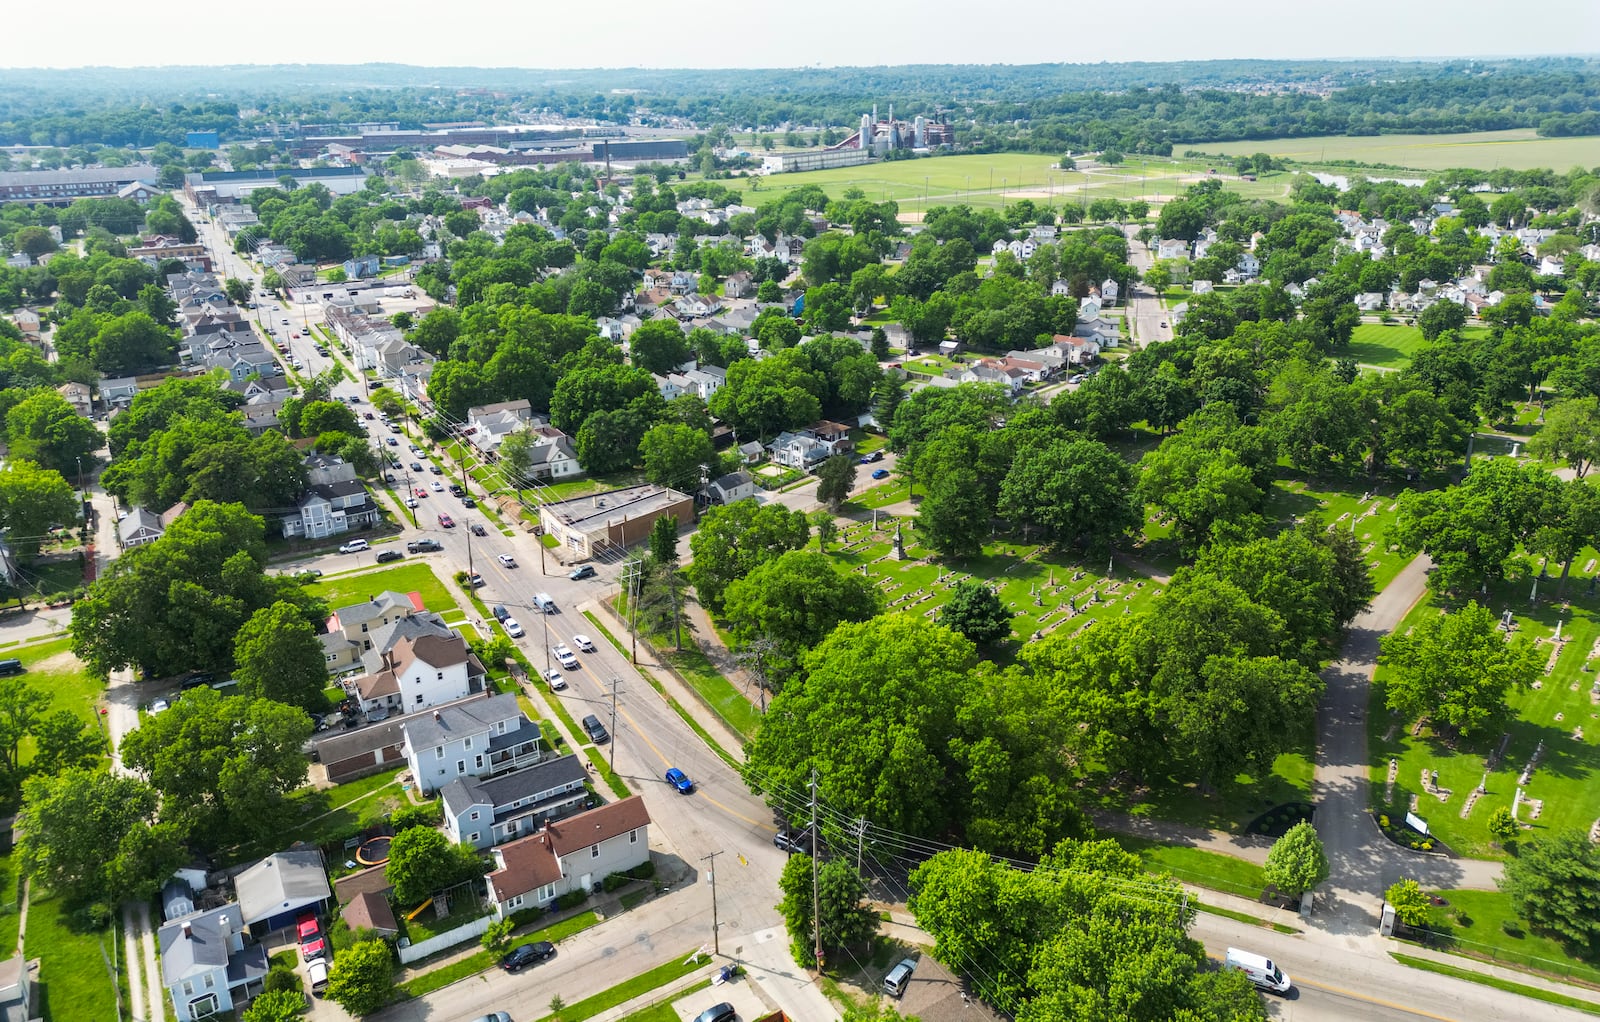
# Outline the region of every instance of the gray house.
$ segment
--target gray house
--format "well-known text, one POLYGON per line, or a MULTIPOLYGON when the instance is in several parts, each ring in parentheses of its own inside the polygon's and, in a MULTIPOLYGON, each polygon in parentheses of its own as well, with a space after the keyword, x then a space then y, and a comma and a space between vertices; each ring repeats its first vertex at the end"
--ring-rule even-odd
POLYGON ((610 873, 630 870, 649 860, 648 836, 649 816, 641 796, 634 796, 551 823, 542 832, 495 847, 492 851, 497 868, 487 876, 489 897, 497 918, 503 918, 523 908, 547 906, 561 895, 574 890, 591 891, 610 873))
POLYGON ((240 873, 236 879, 236 890, 243 923, 255 935, 265 934, 292 925, 297 914, 309 909, 320 911, 325 907, 331 893, 321 853, 313 849, 309 851, 288 851, 273 854, 240 873))
POLYGON ((166 923, 158 934, 163 979, 180 1022, 188 1022, 232 1010, 237 1002, 259 994, 269 967, 264 947, 248 941, 240 904, 230 903, 219 908, 193 913, 166 923))
POLYGON ((568 754, 514 771, 487 778, 465 777, 452 780, 441 788, 444 830, 453 842, 466 844, 481 850, 537 831, 551 821, 567 817, 583 808, 587 800, 587 772, 577 755, 568 754))
POLYGON ((468 777, 488 777, 540 763, 544 756, 540 746, 541 728, 522 713, 515 695, 503 694, 438 706, 431 713, 417 714, 408 719, 405 729, 405 754, 421 793, 428 794, 443 787, 452 779, 468 777))

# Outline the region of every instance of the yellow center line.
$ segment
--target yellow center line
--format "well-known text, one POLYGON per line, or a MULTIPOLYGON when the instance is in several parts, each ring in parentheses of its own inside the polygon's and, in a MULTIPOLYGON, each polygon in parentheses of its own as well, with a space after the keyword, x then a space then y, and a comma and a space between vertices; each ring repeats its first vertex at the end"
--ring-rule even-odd
POLYGON ((1369 996, 1342 988, 1302 979, 1295 979, 1295 985, 1310 987, 1352 999, 1408 1013, 1423 1018, 1432 1019, 1438 1022, 1459 1022, 1450 1016, 1440 1015, 1395 1002, 1369 996))

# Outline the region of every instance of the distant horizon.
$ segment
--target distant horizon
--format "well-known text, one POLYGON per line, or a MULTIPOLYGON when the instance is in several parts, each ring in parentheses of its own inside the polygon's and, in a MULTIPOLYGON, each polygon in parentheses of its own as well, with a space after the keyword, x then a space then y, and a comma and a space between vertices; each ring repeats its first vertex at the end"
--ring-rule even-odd
MULTIPOLYGON (((868 5, 849 0, 814 0, 802 11, 730 4, 729 0, 686 0, 669 8, 643 0, 615 0, 603 10, 561 5, 511 5, 499 0, 457 0, 446 11, 425 0, 390 0, 380 11, 356 4, 287 11, 233 29, 218 20, 177 28, 117 0, 79 0, 67 8, 22 3, 6 13, 10 45, 0 56, 0 67, 23 71, 301 65, 357 66, 379 62, 418 67, 553 71, 605 69, 673 70, 838 68, 935 64, 1024 66, 1065 61, 1082 64, 1249 59, 1354 61, 1536 58, 1546 56, 1550 34, 1495 32, 1484 27, 1505 23, 1506 12, 1499 0, 1347 0, 1336 10, 1271 0, 1235 0, 1226 10, 1202 9, 1187 0, 1144 0, 1136 17, 1097 17, 1090 25, 1052 0, 1013 0, 996 19, 959 0, 888 0, 868 5), (1527 49, 1475 58, 1466 54, 1525 38, 1527 49), (1410 56, 1386 56, 1397 40, 1407 40, 1410 56), (265 51, 277 58, 262 65, 239 60, 265 51), (58 58, 39 62, 44 51, 58 58)), ((1543 0, 1537 18, 1590 54, 1600 48, 1600 12, 1592 0, 1543 0)))

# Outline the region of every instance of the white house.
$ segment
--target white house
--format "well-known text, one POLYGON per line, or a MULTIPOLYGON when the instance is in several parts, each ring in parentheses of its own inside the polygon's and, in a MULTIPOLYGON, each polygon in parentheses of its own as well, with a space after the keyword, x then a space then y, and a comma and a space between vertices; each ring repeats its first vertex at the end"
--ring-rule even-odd
POLYGON ((380 515, 377 506, 370 498, 364 485, 359 479, 332 483, 313 485, 302 497, 295 512, 282 519, 282 533, 285 538, 304 537, 310 539, 320 539, 378 525, 380 515))
POLYGON ((1257 256, 1249 251, 1241 254, 1236 264, 1236 268, 1243 277, 1254 277, 1259 275, 1262 266, 1257 256))
POLYGON ((473 446, 486 453, 495 452, 506 435, 534 419, 531 404, 526 398, 481 406, 469 407, 467 415, 467 421, 473 446))
POLYGON ((641 796, 634 796, 548 824, 542 832, 495 847, 492 853, 497 868, 487 875, 489 898, 498 919, 522 909, 547 906, 560 896, 574 890, 591 891, 609 874, 633 869, 649 861, 648 832, 650 818, 641 796))
POLYGON ((706 495, 714 503, 726 505, 755 495, 756 489, 752 476, 745 472, 733 472, 717 478, 706 485, 706 495))
POLYGON ((1071 295, 1070 285, 1068 281, 1064 279, 1056 279, 1051 286, 1051 292, 1052 296, 1061 297, 1067 297, 1071 295))
POLYGON ((370 714, 376 711, 407 713, 463 698, 482 687, 485 671, 458 633, 448 638, 432 634, 400 639, 378 659, 377 669, 352 680, 346 688, 353 689, 362 710, 370 714))
POLYGON ((514 695, 506 694, 465 701, 408 719, 404 726, 403 752, 421 793, 430 794, 457 778, 493 776, 539 763, 545 758, 540 746, 541 728, 523 714, 514 695))
POLYGON ((1197 295, 1212 293, 1214 290, 1214 285, 1212 281, 1207 279, 1197 279, 1192 282, 1192 292, 1197 295))
POLYGON ((1115 306, 1121 289, 1115 280, 1109 278, 1102 282, 1100 289, 1102 302, 1106 307, 1115 306))
POLYGON ((1157 260, 1174 260, 1187 259, 1189 255, 1189 244, 1181 239, 1165 239, 1158 242, 1156 256, 1157 260))
POLYGON ((1100 300, 1092 297, 1086 297, 1079 302, 1078 311, 1078 319, 1083 320, 1097 320, 1100 316, 1102 308, 1100 300))
POLYGON ((449 780, 440 790, 444 832, 454 842, 481 850, 533 833, 550 823, 585 809, 589 797, 586 785, 590 775, 577 755, 570 754, 547 759, 534 765, 488 777, 463 776, 449 780))
POLYGON ((776 464, 808 471, 832 454, 826 444, 808 433, 786 431, 779 434, 768 447, 772 459, 776 464))
POLYGON ((584 471, 576 456, 572 443, 564 434, 544 442, 536 442, 529 451, 528 479, 561 480, 581 475, 584 471))
POLYGON ((179 1022, 212 1017, 216 1013, 231 1011, 237 1001, 249 999, 260 992, 269 967, 265 950, 260 944, 246 941, 247 934, 239 903, 230 903, 223 906, 189 914, 167 922, 158 932, 163 985, 167 988, 179 1022))
POLYGON ((1356 295, 1354 301, 1358 309, 1363 312, 1374 312, 1383 308, 1385 303, 1385 295, 1381 292, 1364 292, 1356 295))

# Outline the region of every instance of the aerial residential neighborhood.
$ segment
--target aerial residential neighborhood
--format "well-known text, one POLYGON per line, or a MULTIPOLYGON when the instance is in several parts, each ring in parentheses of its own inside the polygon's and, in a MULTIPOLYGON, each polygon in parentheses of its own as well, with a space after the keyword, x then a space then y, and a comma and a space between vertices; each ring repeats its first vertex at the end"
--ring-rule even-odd
MULTIPOLYGON (((1331 41, 1299 11, 1224 19, 1226 41, 1162 0, 1137 40, 1036 30, 999 47, 935 4, 908 21, 879 14, 800 51, 794 25, 758 9, 708 31, 733 49, 660 57, 667 11, 608 11, 605 47, 575 50, 587 11, 452 11, 460 32, 403 33, 392 18, 323 11, 327 32, 286 34, 268 67, 236 52, 172 56, 128 14, 92 16, 48 69, 24 53, 0 56, 0 721, 11 949, 0 957, 4 1020, 508 1022, 1567 1019, 1600 1011, 1600 912, 1586 893, 1600 865, 1600 483, 1600 63, 1543 39, 1483 58, 1484 9, 1344 12, 1411 42, 1331 41)), ((59 27, 31 8, 7 27, 40 39, 59 27)), ((1585 23, 1575 0, 1552 0, 1545 23, 1585 23)))

